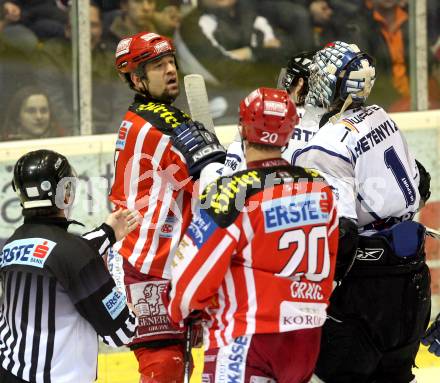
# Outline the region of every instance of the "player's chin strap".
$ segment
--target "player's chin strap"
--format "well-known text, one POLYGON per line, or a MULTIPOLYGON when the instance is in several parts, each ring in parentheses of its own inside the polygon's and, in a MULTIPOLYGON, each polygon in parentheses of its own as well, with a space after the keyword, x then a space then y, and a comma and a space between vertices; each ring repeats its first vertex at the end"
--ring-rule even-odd
MULTIPOLYGON (((375 71, 374 67, 370 67, 368 60, 364 59, 360 61, 362 67, 360 70, 351 72, 349 76, 349 80, 353 80, 358 81, 362 80, 365 82, 362 89, 358 92, 354 93, 355 96, 366 100, 370 93, 374 84, 375 71)), ((353 100, 351 92, 346 99, 339 113, 336 114, 330 118, 331 123, 335 124, 348 107, 352 104, 353 100)), ((344 71, 340 74, 343 75, 344 71)))
POLYGON ((330 122, 335 125, 341 116, 345 111, 352 103, 352 96, 353 95, 349 94, 344 103, 340 111, 341 112, 339 112, 330 118, 330 122))

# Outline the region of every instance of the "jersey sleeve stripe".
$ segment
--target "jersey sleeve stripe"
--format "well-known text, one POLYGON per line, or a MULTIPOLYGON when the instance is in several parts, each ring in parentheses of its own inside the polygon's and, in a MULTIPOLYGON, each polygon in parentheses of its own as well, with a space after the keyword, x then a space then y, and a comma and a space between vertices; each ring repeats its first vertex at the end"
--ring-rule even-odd
MULTIPOLYGON (((135 204, 138 193, 138 182, 140 174, 141 167, 140 166, 140 157, 144 155, 142 152, 142 148, 144 144, 145 139, 148 133, 152 126, 150 123, 147 123, 142 126, 136 139, 133 156, 131 159, 131 173, 129 185, 129 194, 127 198, 127 207, 130 209, 135 209, 135 204)), ((124 184, 129 180, 124 180, 124 184)))
MULTIPOLYGON (((245 262, 246 267, 244 269, 246 286, 248 295, 248 309, 246 315, 246 320, 247 324, 246 333, 249 334, 254 334, 256 326, 255 317, 257 309, 257 302, 255 281, 252 267, 253 263, 252 254, 252 247, 249 245, 243 249, 243 255, 245 262)), ((250 222, 248 213, 244 211, 243 216, 243 227, 246 238, 247 243, 251 245, 251 241, 254 236, 254 232, 252 226, 250 222)))
POLYGON ((240 231, 236 224, 231 224, 227 229, 228 233, 233 237, 236 242, 240 241, 239 240, 240 235, 240 231))
POLYGON ((105 254, 110 246, 110 242, 109 239, 106 239, 99 249, 99 253, 102 257, 105 254))
POLYGON ((194 275, 190 282, 186 288, 182 296, 181 305, 181 310, 183 317, 189 316, 190 311, 190 304, 193 297, 196 291, 199 286, 201 281, 203 281, 213 267, 217 262, 228 247, 232 242, 232 238, 227 236, 222 239, 218 245, 211 253, 204 263, 200 268, 194 275))
POLYGON ((233 275, 232 275, 230 267, 225 276, 226 291, 230 302, 230 304, 225 316, 227 326, 224 332, 225 333, 225 337, 227 341, 233 339, 234 335, 233 331, 235 326, 235 322, 234 313, 236 312, 237 308, 236 292, 233 275))
POLYGON ((317 145, 311 145, 300 151, 298 156, 296 156, 296 158, 306 152, 312 150, 317 150, 325 153, 331 156, 339 158, 346 162, 350 164, 352 164, 352 162, 349 158, 342 155, 338 153, 334 152, 330 150, 317 145))
MULTIPOLYGON (((149 248, 152 240, 151 237, 156 234, 156 229, 151 227, 153 217, 157 208, 159 207, 157 203, 160 189, 162 184, 162 180, 158 173, 160 161, 169 141, 169 137, 162 136, 157 145, 153 157, 151 163, 153 167, 152 172, 153 180, 153 184, 152 184, 148 202, 148 209, 144 215, 140 229, 139 236, 136 242, 132 253, 129 258, 130 263, 140 268, 140 259, 143 249, 147 247, 149 248)), ((136 182, 132 182, 139 177, 133 178, 133 173, 131 179, 131 185, 136 182)), ((145 265, 141 266, 147 269, 150 265, 145 265)), ((137 150, 141 151, 142 147, 137 150)), ((151 128, 151 124, 144 124, 149 125, 151 128)), ((144 139, 141 143, 144 144, 144 139)), ((129 197, 130 200, 131 195, 129 197)))
POLYGON ((104 236, 107 234, 103 231, 105 230, 99 229, 101 230, 95 230, 86 234, 83 235, 83 238, 87 240, 91 240, 100 237, 104 236))
POLYGON ((171 238, 170 251, 165 264, 164 270, 171 270, 171 266, 174 255, 176 252, 179 242, 183 235, 182 231, 183 219, 183 191, 179 191, 173 202, 172 200, 170 208, 171 210, 177 218, 177 222, 176 222, 174 230, 175 230, 173 237, 171 238))
MULTIPOLYGON (((142 262, 141 272, 148 273, 152 265, 158 249, 159 240, 160 238, 159 234, 163 224, 165 221, 169 212, 169 208, 172 202, 173 192, 172 188, 167 188, 164 192, 159 190, 158 196, 160 196, 161 202, 157 204, 154 214, 151 221, 150 221, 149 225, 155 225, 149 230, 154 229, 154 235, 153 235, 145 257, 140 256, 139 261, 142 262)), ((160 180, 154 181, 158 184, 162 182, 160 180)), ((142 252, 145 254, 145 251, 142 252)))
POLYGON ((217 329, 215 330, 214 335, 215 340, 217 345, 223 344, 224 342, 222 336, 222 332, 224 329, 224 321, 222 320, 225 310, 226 306, 226 302, 225 297, 223 286, 219 288, 218 295, 218 303, 219 307, 215 315, 215 320, 217 329))
MULTIPOLYGON (((182 162, 185 167, 186 165, 186 161, 185 159, 179 150, 178 150, 173 146, 171 144, 170 150, 178 156, 182 162)), ((180 167, 180 164, 179 165, 180 167)))

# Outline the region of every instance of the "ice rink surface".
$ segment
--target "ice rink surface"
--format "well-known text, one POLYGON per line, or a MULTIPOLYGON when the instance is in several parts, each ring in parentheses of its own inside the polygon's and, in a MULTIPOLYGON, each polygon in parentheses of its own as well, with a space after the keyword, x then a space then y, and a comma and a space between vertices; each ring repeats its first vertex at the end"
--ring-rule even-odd
MULTIPOLYGON (((129 352, 118 353, 99 354, 98 383, 138 383, 138 377, 136 361, 134 355, 129 352)), ((419 352, 416 362, 417 366, 414 370, 418 383, 438 383, 440 380, 440 357, 435 357, 427 351, 426 347, 422 346, 419 352)), ((193 350, 196 364, 191 383, 201 383, 201 377, 202 359, 203 355, 201 350, 193 350)))

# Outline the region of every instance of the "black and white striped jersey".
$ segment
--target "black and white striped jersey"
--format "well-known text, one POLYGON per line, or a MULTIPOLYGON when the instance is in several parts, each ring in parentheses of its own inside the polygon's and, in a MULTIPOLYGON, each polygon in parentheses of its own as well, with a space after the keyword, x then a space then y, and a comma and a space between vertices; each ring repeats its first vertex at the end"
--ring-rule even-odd
POLYGON ((120 346, 131 341, 136 329, 137 321, 126 305, 125 297, 118 292, 100 254, 115 242, 113 230, 105 224, 83 238, 67 232, 68 221, 63 218, 27 218, 5 244, 0 254, 0 273, 3 291, 0 316, 0 366, 24 381, 43 383, 87 383, 96 380, 98 345, 97 333, 101 336, 104 342, 112 346, 120 346))

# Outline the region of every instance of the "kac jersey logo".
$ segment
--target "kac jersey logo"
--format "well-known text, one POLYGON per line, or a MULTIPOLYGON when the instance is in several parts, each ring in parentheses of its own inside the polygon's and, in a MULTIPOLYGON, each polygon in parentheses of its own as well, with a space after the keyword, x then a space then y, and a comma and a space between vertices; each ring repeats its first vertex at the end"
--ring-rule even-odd
POLYGON ((25 265, 43 268, 46 261, 56 245, 56 242, 41 238, 29 238, 25 239, 12 241, 5 246, 0 254, 0 263, 1 267, 4 267, 12 265, 25 265))

